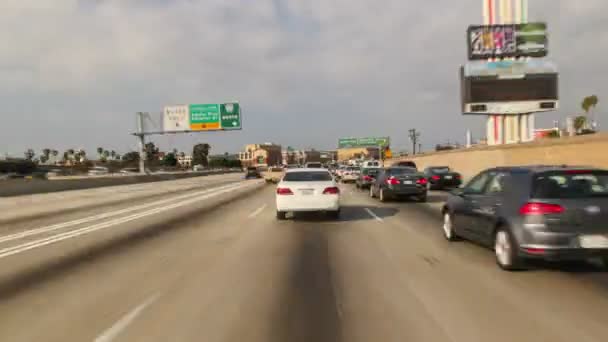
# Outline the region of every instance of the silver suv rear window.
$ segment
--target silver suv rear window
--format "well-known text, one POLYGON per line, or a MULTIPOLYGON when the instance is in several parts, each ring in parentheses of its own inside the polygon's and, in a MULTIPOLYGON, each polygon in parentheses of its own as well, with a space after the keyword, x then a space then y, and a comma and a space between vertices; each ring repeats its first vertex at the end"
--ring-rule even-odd
POLYGON ((602 171, 566 170, 564 171, 554 171, 540 174, 535 177, 533 182, 532 197, 537 198, 558 199, 567 198, 608 197, 608 172, 602 171))

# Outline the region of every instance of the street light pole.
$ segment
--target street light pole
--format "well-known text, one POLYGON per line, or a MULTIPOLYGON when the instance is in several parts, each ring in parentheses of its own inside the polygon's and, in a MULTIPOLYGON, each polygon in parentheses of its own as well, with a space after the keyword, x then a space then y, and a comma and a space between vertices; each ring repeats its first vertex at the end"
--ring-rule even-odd
POLYGON ((146 155, 145 148, 144 121, 144 117, 145 113, 141 112, 136 112, 137 120, 137 133, 136 135, 138 139, 139 157, 139 170, 140 174, 145 174, 145 163, 146 155))
POLYGON ((415 155, 416 153, 416 148, 418 141, 419 136, 420 138, 420 133, 415 131, 417 130, 415 129, 410 129, 409 132, 409 137, 412 143, 413 147, 412 154, 415 155))

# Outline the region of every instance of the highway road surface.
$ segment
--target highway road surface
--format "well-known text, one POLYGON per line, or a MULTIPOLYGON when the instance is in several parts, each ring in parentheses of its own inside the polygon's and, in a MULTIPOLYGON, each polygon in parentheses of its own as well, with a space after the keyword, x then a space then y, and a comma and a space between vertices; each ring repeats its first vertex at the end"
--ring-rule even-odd
POLYGON ((285 221, 275 220, 274 186, 233 178, 229 181, 167 194, 157 198, 135 199, 117 204, 19 221, 0 229, 0 341, 23 341, 225 341, 229 342, 346 341, 460 341, 464 342, 533 341, 608 341, 608 276, 591 265, 541 265, 525 272, 503 272, 496 267, 492 251, 464 242, 449 244, 441 235, 438 207, 444 195, 434 192, 429 198, 430 203, 398 202, 381 203, 347 185, 343 186, 343 215, 338 222, 310 214, 285 221))

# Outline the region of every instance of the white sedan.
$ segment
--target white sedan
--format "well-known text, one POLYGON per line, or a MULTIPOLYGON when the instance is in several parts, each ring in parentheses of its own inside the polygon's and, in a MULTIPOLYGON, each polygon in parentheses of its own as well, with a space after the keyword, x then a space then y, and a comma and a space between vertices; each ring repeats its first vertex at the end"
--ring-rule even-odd
POLYGON ((279 183, 276 190, 277 219, 284 220, 288 212, 326 212, 334 218, 338 218, 340 211, 340 191, 336 183, 327 169, 308 168, 301 169, 292 169, 288 170, 283 178, 279 183))
POLYGON ((348 167, 348 168, 344 170, 341 177, 341 181, 344 183, 349 182, 355 182, 359 177, 360 173, 360 169, 357 167, 348 167))

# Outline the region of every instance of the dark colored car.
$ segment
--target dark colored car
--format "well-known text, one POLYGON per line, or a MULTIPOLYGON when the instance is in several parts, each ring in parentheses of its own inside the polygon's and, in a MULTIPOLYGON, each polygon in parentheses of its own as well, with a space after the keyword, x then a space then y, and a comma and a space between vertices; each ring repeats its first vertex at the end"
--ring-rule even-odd
POLYGON ((368 189, 375 180, 380 171, 380 168, 363 168, 356 181, 356 187, 359 189, 368 189))
POLYGON ((256 178, 262 178, 262 176, 259 170, 255 167, 248 167, 246 171, 245 178, 245 179, 256 178))
POLYGON ((427 181, 423 174, 418 172, 416 169, 408 167, 391 167, 380 169, 378 176, 370 187, 370 197, 379 197, 380 201, 385 201, 392 199, 410 197, 414 197, 419 201, 424 203, 427 199, 427 181))
POLYGON ((417 165, 412 161, 401 161, 397 163, 392 166, 399 167, 407 167, 417 169, 417 165))
POLYGON ((559 166, 527 166, 489 169, 475 176, 464 188, 453 190, 443 208, 443 230, 445 238, 452 242, 462 237, 494 249, 498 266, 507 270, 523 268, 527 259, 542 259, 551 261, 570 260, 584 260, 599 257, 608 268, 608 170, 559 166))
POLYGON ((462 182, 461 175, 457 172, 452 171, 449 167, 445 166, 434 166, 432 167, 427 167, 424 171, 426 177, 429 183, 429 188, 432 190, 455 188, 460 186, 462 182))

